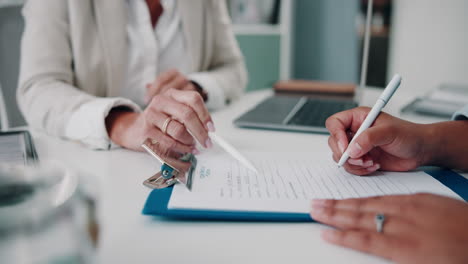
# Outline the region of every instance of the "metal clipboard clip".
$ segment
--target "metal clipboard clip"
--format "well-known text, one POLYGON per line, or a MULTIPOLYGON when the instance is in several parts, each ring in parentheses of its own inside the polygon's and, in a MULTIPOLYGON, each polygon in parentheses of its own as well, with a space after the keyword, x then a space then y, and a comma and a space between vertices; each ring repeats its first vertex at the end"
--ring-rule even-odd
POLYGON ((194 155, 190 153, 188 153, 177 159, 164 156, 166 158, 162 158, 162 155, 159 155, 158 142, 147 138, 141 146, 152 156, 156 158, 162 165, 160 171, 154 175, 143 182, 143 185, 153 189, 160 189, 168 187, 173 185, 177 183, 181 183, 186 186, 189 191, 191 190, 193 173, 197 165, 197 161, 194 155))

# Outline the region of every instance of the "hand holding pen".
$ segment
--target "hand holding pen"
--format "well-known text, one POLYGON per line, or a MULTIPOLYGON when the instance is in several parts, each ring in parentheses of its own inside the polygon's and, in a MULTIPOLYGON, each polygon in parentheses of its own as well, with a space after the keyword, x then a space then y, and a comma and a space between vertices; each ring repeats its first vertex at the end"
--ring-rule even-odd
MULTIPOLYGON (((326 126, 330 133, 330 137, 328 141, 330 147, 333 153, 333 158, 337 163, 340 159, 347 159, 341 164, 348 172, 359 175, 365 175, 370 174, 380 169, 394 171, 406 171, 416 168, 425 162, 424 147, 426 139, 425 125, 416 124, 399 119, 385 113, 380 113, 380 109, 375 116, 369 114, 373 111, 367 107, 359 107, 351 110, 338 113, 328 118, 326 126), (372 118, 371 126, 366 129, 359 129, 362 127, 366 127, 365 122, 367 118, 372 118), (343 155, 346 151, 347 155, 343 155), (345 158, 349 155, 349 159, 345 158)), ((381 108, 382 104, 380 102, 378 108, 381 108)))

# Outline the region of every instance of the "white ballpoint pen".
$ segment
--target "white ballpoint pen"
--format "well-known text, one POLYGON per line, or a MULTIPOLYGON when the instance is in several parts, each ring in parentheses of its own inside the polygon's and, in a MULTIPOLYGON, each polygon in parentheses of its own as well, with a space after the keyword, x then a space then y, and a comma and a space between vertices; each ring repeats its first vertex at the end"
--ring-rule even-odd
POLYGON ((259 173, 258 171, 252 163, 246 158, 236 149, 230 144, 225 140, 215 133, 210 131, 209 135, 212 140, 228 153, 242 164, 252 171, 257 174, 259 173))
POLYGON ((348 160, 349 156, 348 151, 349 147, 360 134, 371 126, 382 110, 400 85, 402 79, 400 75, 396 74, 392 79, 384 90, 375 104, 372 108, 351 141, 339 161, 338 164, 339 167, 343 166, 346 161, 348 160))

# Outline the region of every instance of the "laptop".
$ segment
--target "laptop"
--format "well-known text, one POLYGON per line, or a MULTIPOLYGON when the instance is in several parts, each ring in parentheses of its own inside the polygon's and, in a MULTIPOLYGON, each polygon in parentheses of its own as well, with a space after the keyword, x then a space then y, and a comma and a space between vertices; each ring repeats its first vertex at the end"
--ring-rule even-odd
POLYGON ((296 96, 274 95, 265 99, 253 108, 237 118, 234 122, 235 126, 246 128, 254 128, 291 131, 304 132, 328 133, 325 124, 327 118, 336 113, 353 108, 359 105, 359 96, 365 84, 367 69, 367 60, 369 51, 370 33, 370 23, 372 8, 372 1, 369 1, 366 20, 362 63, 361 68, 360 85, 355 88, 355 97, 346 99, 337 99, 321 97, 309 97, 305 96, 301 97, 296 96))

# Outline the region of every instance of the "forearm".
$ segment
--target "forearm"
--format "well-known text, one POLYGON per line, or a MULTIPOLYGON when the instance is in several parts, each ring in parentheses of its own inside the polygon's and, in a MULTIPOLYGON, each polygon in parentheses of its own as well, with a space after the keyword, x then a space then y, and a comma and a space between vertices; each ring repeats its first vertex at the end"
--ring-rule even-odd
POLYGON ((427 130, 425 134, 425 143, 427 156, 427 160, 424 165, 432 165, 468 171, 468 121, 450 121, 446 122, 443 122, 427 125, 427 130))

